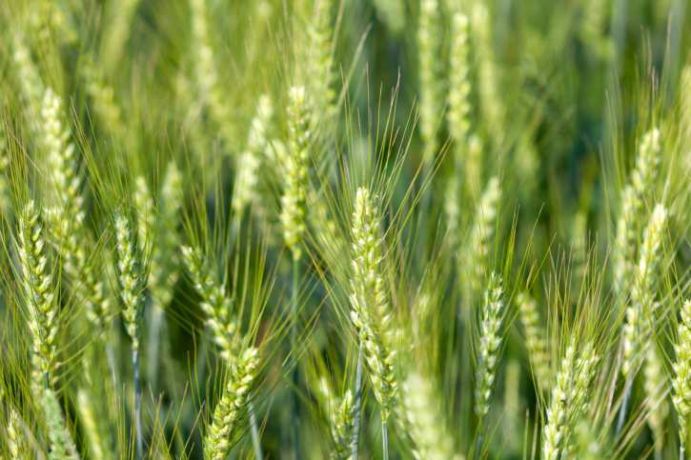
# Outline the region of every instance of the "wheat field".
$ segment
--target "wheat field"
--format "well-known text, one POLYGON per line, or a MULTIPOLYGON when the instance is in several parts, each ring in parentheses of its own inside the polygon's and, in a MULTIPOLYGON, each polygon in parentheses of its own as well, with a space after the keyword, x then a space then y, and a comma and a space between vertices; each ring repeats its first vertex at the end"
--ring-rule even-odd
POLYGON ((0 0, 0 459, 259 459, 543 459, 691 459, 691 5, 677 0, 0 0))

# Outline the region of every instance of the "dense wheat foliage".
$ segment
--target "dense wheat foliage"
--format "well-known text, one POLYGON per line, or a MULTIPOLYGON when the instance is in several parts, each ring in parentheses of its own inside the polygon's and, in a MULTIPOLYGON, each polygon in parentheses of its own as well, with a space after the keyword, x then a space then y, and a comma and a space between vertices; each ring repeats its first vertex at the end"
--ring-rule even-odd
POLYGON ((691 5, 677 0, 0 0, 0 460, 29 459, 430 459, 689 459, 691 448, 691 5))

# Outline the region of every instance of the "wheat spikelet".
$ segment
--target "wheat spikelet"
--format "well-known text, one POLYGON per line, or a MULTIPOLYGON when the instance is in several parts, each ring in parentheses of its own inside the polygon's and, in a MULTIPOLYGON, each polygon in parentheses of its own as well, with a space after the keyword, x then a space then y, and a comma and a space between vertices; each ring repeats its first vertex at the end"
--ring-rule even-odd
POLYGON ((25 114, 27 121, 32 129, 36 129, 36 124, 35 120, 39 119, 41 102, 44 92, 44 85, 37 68, 32 58, 29 50, 24 41, 24 37, 19 34, 15 34, 13 42, 13 63, 16 70, 16 78, 20 86, 22 99, 26 107, 25 114))
POLYGON ((258 100, 256 113, 250 124, 246 149, 238 158, 237 165, 237 173, 231 205, 236 216, 240 217, 248 204, 257 207, 262 206, 258 191, 259 177, 258 172, 268 148, 268 139, 267 134, 273 115, 273 108, 270 97, 263 94, 258 100))
POLYGON ((471 21, 474 43, 476 50, 475 54, 478 58, 478 89, 481 108, 487 126, 495 133, 501 133, 504 127, 505 109, 499 92, 499 77, 492 40, 491 18, 485 3, 475 3, 472 10, 471 21))
POLYGON ((4 215, 8 214, 11 206, 11 200, 9 178, 10 159, 8 142, 6 129, 4 123, 0 120, 0 212, 4 215))
POLYGON ((568 347, 562 360, 560 369, 556 377, 555 385, 552 390, 550 404, 547 410, 542 449, 542 458, 546 460, 558 460, 571 448, 570 444, 574 425, 584 412, 587 406, 589 389, 594 373, 597 358, 593 350, 592 345, 588 344, 582 350, 581 355, 577 360, 575 347, 572 342, 568 347))
POLYGON ((189 0, 191 13, 193 53, 195 58, 194 67, 197 89, 202 105, 207 108, 212 119, 219 129, 221 137, 229 145, 233 140, 233 136, 228 130, 228 113, 227 102, 222 91, 222 87, 219 83, 219 75, 214 52, 210 36, 207 4, 207 0, 189 0))
POLYGON ((306 65, 310 83, 309 90, 313 119, 311 123, 313 127, 320 125, 326 127, 326 132, 331 133, 329 124, 337 114, 335 79, 333 49, 334 31, 331 22, 331 0, 316 0, 312 19, 308 25, 309 45, 306 65))
POLYGON ((639 152, 634 169, 631 175, 630 184, 625 187, 622 192, 620 216, 617 221, 613 255, 615 287, 621 292, 628 287, 632 280, 636 255, 636 251, 639 233, 643 225, 643 214, 646 196, 650 194, 654 184, 660 159, 661 147, 660 131, 655 128, 643 136, 640 143, 639 152))
POLYGON ((471 109, 470 98, 471 87, 470 78, 468 33, 469 29, 469 21, 467 16, 461 13, 455 13, 452 19, 450 60, 449 71, 449 83, 447 119, 450 135, 455 142, 456 162, 457 170, 465 161, 468 138, 470 130, 470 113, 471 109))
POLYGON ((220 349, 222 358, 227 362, 231 362, 232 358, 235 354, 237 335, 237 327, 231 316, 232 301, 224 294, 223 286, 219 283, 214 275, 204 262, 200 250, 189 247, 183 247, 182 252, 184 261, 194 283, 195 288, 202 298, 200 306, 206 317, 206 324, 212 334, 213 340, 220 349))
POLYGON ((65 422, 57 397, 52 390, 46 389, 43 393, 41 404, 47 428, 50 445, 48 456, 49 460, 75 460, 79 458, 75 444, 65 422))
POLYGON ((25 207, 20 217, 19 240, 19 257, 22 270, 22 282, 28 309, 28 321, 32 344, 32 378, 35 391, 39 391, 44 386, 45 382, 52 383, 56 377, 55 373, 59 366, 56 341, 58 330, 58 308, 52 274, 50 272, 40 212, 33 201, 29 201, 25 207))
POLYGON ((345 460, 351 458, 351 441, 354 429, 354 419, 353 396, 350 390, 346 390, 342 398, 339 398, 330 387, 326 379, 320 379, 318 387, 327 410, 330 432, 333 444, 333 449, 330 456, 333 460, 345 460))
POLYGON ((489 402, 496 373, 496 368, 501 337, 500 330, 504 314, 504 308, 503 291, 501 279, 496 273, 492 273, 489 279, 488 286, 486 291, 480 327, 480 338, 478 362, 476 374, 475 409, 477 416, 481 419, 486 415, 489 409, 489 402))
POLYGON ((117 214, 115 219, 118 281, 120 286, 120 295, 123 306, 122 314, 126 331, 132 342, 132 359, 135 407, 134 417, 136 441, 136 458, 140 460, 143 456, 143 434, 141 416, 141 408, 142 390, 139 375, 139 350, 140 346, 139 329, 139 319, 142 313, 144 305, 144 291, 146 284, 146 277, 143 271, 142 255, 139 248, 136 235, 133 231, 131 222, 123 214, 117 214))
POLYGON ((111 8, 108 17, 108 25, 105 36, 103 39, 103 48, 100 54, 105 60, 104 65, 108 74, 112 74, 120 60, 131 30, 132 22, 139 4, 141 0, 124 0, 115 4, 110 4, 111 8))
POLYGON ((549 365, 549 356, 547 352, 547 345, 543 331, 540 325, 540 318, 535 300, 526 293, 520 293, 516 299, 519 310, 521 322, 525 331, 525 342, 529 358, 535 377, 535 382, 542 390, 551 387, 551 373, 549 365))
POLYGON ((57 198, 57 202, 68 220, 74 221, 72 225, 79 226, 84 221, 83 200, 80 192, 81 184, 81 179, 77 173, 77 168, 74 144, 70 141, 70 130, 68 126, 64 126, 62 119, 62 100, 51 88, 47 88, 44 94, 41 109, 41 138, 50 170, 49 175, 50 181, 57 198))
POLYGON ((454 454, 453 438, 446 428, 440 405, 430 381, 418 373, 413 372, 409 374, 402 387, 402 399, 405 413, 407 430, 413 442, 413 455, 415 459, 444 460, 460 458, 454 454))
POLYGON ((121 109, 116 100, 114 90, 105 80, 100 69, 95 63, 90 60, 86 60, 81 72, 86 92, 91 99, 95 114, 104 130, 117 138, 123 135, 125 128, 123 119, 121 109))
POLYGON ((89 458, 95 460, 102 460, 106 458, 104 451, 103 441, 100 434, 97 420, 96 420, 91 401, 91 396, 85 390, 81 389, 77 393, 77 406, 83 431, 88 444, 89 452, 89 458))
POLYGON ((149 188, 145 178, 141 176, 136 176, 135 181, 133 199, 134 208, 136 212, 137 232, 137 242, 144 258, 148 258, 152 244, 156 217, 154 209, 155 205, 149 188))
POLYGON ((47 88, 43 97, 41 112, 40 134, 47 161, 50 167, 49 180, 52 192, 56 199, 56 206, 46 211, 46 218, 50 225, 51 233, 62 259, 64 270, 73 283, 73 288, 77 296, 84 304, 87 317, 97 328, 97 332, 103 332, 109 313, 109 307, 102 281, 98 280, 89 259, 89 247, 91 243, 86 231, 84 221, 85 216, 84 201, 81 191, 82 180, 79 174, 74 144, 70 141, 71 133, 69 127, 63 124, 62 101, 51 88, 47 88))
POLYGON ((6 442, 9 454, 11 459, 26 459, 31 458, 29 449, 24 441, 24 437, 22 433, 22 421, 16 410, 11 406, 8 411, 6 431, 6 442))
POLYGON ((152 225, 152 229, 155 236, 155 244, 151 244, 151 258, 148 284, 154 308, 163 309, 172 301, 173 291, 179 275, 178 273, 179 257, 178 252, 180 239, 177 224, 183 197, 183 187, 182 178, 176 165, 172 160, 168 166, 161 186, 159 207, 152 225))
POLYGON ((256 374, 258 363, 258 350, 254 348, 248 348, 241 354, 232 368, 222 396, 214 411, 211 424, 204 436, 204 457, 208 460, 225 460, 231 447, 230 443, 239 418, 248 402, 250 389, 256 374))
POLYGON ((638 264, 633 275, 631 300, 626 310, 626 321, 623 332, 624 349, 622 367, 622 373, 627 376, 634 372, 639 363, 644 345, 647 341, 653 319, 652 315, 655 308, 655 285, 657 278, 656 270, 660 262, 659 248, 662 242, 667 216, 667 212, 663 205, 657 204, 651 216, 649 223, 644 233, 638 264))
POLYGON ((646 396, 646 403, 648 412, 647 417, 647 421, 653 434, 655 450, 661 452, 663 446, 665 430, 665 423, 669 410, 665 396, 666 392, 667 378, 659 351, 655 341, 651 340, 648 344, 645 359, 645 366, 643 372, 645 377, 644 384, 644 388, 646 396))
POLYGON ((142 264, 141 255, 137 240, 131 228, 131 223, 123 214, 118 214, 115 219, 118 279, 120 287, 120 295, 123 306, 122 314, 126 330, 132 342, 133 351, 138 351, 140 343, 139 338, 139 318, 143 309, 144 297, 145 278, 142 272, 142 264))
POLYGON ((673 393, 673 402, 677 415, 679 426, 679 436, 682 447, 682 452, 686 450, 689 437, 688 420, 691 413, 691 300, 686 300, 681 308, 680 317, 677 334, 677 342, 675 347, 676 355, 676 359, 673 366, 674 376, 672 381, 673 393))
POLYGON ((390 340, 392 332, 392 316, 384 287, 384 280, 381 273, 383 256, 382 243, 380 235, 380 224, 369 189, 361 187, 357 191, 352 224, 353 245, 352 249, 353 259, 352 268, 353 272, 351 286, 351 318, 356 328, 364 350, 364 356, 369 368, 373 391, 380 406, 382 421, 387 422, 397 397, 398 389, 394 366, 395 352, 391 349, 390 340))
POLYGON ((302 254, 301 246, 306 226, 306 202, 309 185, 308 180, 308 171, 309 149, 311 135, 308 116, 306 95, 304 87, 292 87, 289 93, 288 117, 290 141, 290 151, 286 158, 285 167, 285 181, 283 193, 281 197, 281 210, 280 219, 283 229, 285 244, 291 252, 294 260, 300 259, 302 254))
POLYGON ((423 161, 430 161, 437 149, 437 133, 444 104, 443 88, 441 74, 443 62, 439 57, 442 50, 442 20, 440 2, 436 0, 421 0, 417 35, 420 102, 419 108, 420 116, 420 133, 425 146, 423 161))
POLYGON ((465 253, 460 255, 460 259, 467 268, 464 283, 468 302, 472 303, 476 294, 482 288, 484 277, 489 265, 490 246, 494 235, 499 202, 501 191, 498 178, 493 176, 489 181, 477 207, 473 227, 467 245, 463 248, 465 253))

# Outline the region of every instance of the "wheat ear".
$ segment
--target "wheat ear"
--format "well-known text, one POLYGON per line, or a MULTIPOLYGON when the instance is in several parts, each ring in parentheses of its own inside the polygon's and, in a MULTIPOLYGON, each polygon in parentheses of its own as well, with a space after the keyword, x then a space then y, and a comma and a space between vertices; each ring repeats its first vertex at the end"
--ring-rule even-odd
POLYGON ((547 344, 545 339, 544 332, 540 324, 540 318, 536 301, 526 293, 521 293, 515 298, 519 309, 520 319, 525 331, 525 342, 529 358, 535 377, 536 384, 541 389, 550 388, 552 377, 549 365, 549 356, 547 352, 547 344))
POLYGON ((79 456, 73 438, 66 425, 64 417, 56 395, 51 389, 45 389, 42 396, 41 403, 47 428, 50 446, 48 456, 48 460, 79 460, 79 456))
POLYGON ((373 199, 368 189, 361 187, 357 191, 352 223, 353 253, 351 292, 351 318, 356 329, 363 348, 363 356, 369 368, 370 379, 375 397, 380 407, 383 432, 384 455, 388 455, 387 424, 398 395, 398 386, 395 369, 395 353, 391 346, 392 327, 392 315, 384 287, 384 279, 382 275, 383 261, 383 243, 380 233, 380 222, 373 199))
POLYGON ((489 409, 489 403, 496 374, 496 370, 499 348, 501 344, 501 337, 500 329, 504 314, 505 304, 503 298, 503 291, 501 278, 495 273, 491 273, 485 295, 485 300, 481 315, 479 352, 476 376, 475 403, 475 412, 478 417, 480 426, 489 409))
POLYGON ((674 374, 672 383, 673 391, 673 401, 677 416, 679 427, 680 449, 680 458, 684 458, 689 436, 688 420, 691 413, 691 300, 686 300, 681 309, 680 317, 677 334, 677 342, 675 347, 676 355, 676 359, 673 366, 674 374))
POLYGON ((22 270, 22 282, 28 309, 28 321, 32 345, 32 382, 37 398, 42 388, 54 383, 59 365, 56 342, 58 330, 58 308, 55 288, 52 275, 50 271, 40 212, 33 201, 29 201, 25 207, 20 217, 19 240, 19 257, 22 270))
POLYGON ((258 352, 256 348, 247 348, 239 357, 231 369, 230 376, 227 382, 220 400, 214 410, 212 421, 204 437, 204 457, 208 460, 225 460, 231 447, 232 436, 236 428, 237 422, 248 403, 251 386, 256 374, 258 363, 258 352))
POLYGON ((132 342, 132 357, 135 403, 135 414, 136 456, 137 460, 143 459, 143 437, 141 413, 142 393, 140 374, 139 351, 140 347, 139 330, 139 321, 144 305, 144 290, 146 283, 146 278, 143 269, 142 255, 139 248, 136 235, 133 231, 131 222, 122 214, 118 214, 115 219, 118 279, 120 286, 120 294, 123 307, 122 314, 126 330, 132 342))

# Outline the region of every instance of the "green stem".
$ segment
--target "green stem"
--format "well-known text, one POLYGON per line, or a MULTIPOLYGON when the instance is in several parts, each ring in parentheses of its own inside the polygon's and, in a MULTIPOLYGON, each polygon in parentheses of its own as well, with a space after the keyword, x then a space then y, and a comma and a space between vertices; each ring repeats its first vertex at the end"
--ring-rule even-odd
POLYGON ((363 368, 363 349, 362 342, 360 342, 358 354, 358 358, 356 368, 355 395, 355 399, 353 409, 354 416, 353 429, 351 444, 351 460, 357 460, 358 456, 359 442, 359 437, 361 417, 362 382, 363 368))
POLYGON ((132 349, 133 378, 134 382, 134 386, 135 406, 134 411, 136 443, 136 460, 143 460, 143 444, 142 421, 141 415, 142 397, 142 391, 139 366, 139 351, 137 346, 132 349))
POLYGON ((383 460, 389 460, 389 453, 388 430, 388 424, 386 420, 382 420, 382 444, 383 456, 383 460))
MULTIPOLYGON (((291 352, 296 354, 297 346, 297 336, 298 332, 297 327, 298 296, 299 282, 299 259, 293 255, 292 272, 291 311, 290 312, 291 325, 290 338, 291 352)), ((297 360, 292 372, 293 391, 291 395, 292 417, 292 438, 294 458, 296 460, 301 459, 300 454, 299 431, 300 423, 299 410, 296 392, 299 386, 299 374, 297 360)))
POLYGON ((252 443, 255 455, 255 460, 263 460, 263 454, 261 446, 261 442, 258 427, 254 405, 251 399, 248 402, 248 413, 250 422, 252 443))

